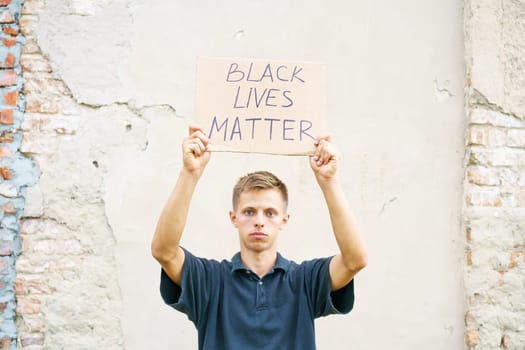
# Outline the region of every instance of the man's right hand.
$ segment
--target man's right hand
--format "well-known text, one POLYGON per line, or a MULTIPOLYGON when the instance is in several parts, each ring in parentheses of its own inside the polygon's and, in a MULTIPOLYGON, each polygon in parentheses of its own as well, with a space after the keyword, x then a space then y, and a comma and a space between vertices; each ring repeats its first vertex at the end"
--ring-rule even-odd
POLYGON ((181 284, 182 272, 185 256, 184 251, 179 246, 180 241, 186 221, 192 196, 199 179, 210 158, 210 152, 206 150, 209 142, 201 127, 197 125, 191 125, 189 128, 189 136, 185 138, 182 143, 182 153, 183 168, 177 180, 175 187, 167 201, 159 218, 152 242, 152 255, 162 266, 164 270, 173 281, 179 285, 181 284))
POLYGON ((184 138, 182 145, 182 151, 183 165, 186 170, 197 175, 201 175, 209 160, 212 152, 207 151, 209 140, 199 125, 190 125, 189 130, 189 136, 184 138))

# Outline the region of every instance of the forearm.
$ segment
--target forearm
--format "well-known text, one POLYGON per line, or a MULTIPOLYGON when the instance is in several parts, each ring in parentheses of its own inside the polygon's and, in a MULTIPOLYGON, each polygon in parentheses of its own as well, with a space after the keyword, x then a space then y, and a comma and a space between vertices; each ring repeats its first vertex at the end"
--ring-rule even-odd
POLYGON ((363 268, 367 262, 367 252, 364 243, 357 225, 338 179, 335 177, 328 180, 318 180, 319 184, 324 196, 327 205, 334 234, 341 254, 342 260, 345 266, 349 271, 356 272, 363 268))
POLYGON ((179 244, 185 225, 192 197, 200 176, 183 168, 180 174, 173 190, 160 215, 152 241, 152 253, 155 258, 161 262, 173 259, 180 252, 179 244))

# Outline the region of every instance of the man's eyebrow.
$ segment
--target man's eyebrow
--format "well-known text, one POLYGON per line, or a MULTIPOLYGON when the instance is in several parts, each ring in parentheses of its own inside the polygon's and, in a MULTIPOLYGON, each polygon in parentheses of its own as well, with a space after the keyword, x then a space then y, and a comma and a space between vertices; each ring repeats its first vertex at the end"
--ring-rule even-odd
MULTIPOLYGON (((265 211, 270 210, 279 211, 278 207, 274 206, 270 206, 266 207, 261 207, 261 209, 265 211)), ((248 206, 240 207, 241 210, 249 210, 247 209, 256 210, 257 208, 257 207, 252 205, 246 205, 248 206)))

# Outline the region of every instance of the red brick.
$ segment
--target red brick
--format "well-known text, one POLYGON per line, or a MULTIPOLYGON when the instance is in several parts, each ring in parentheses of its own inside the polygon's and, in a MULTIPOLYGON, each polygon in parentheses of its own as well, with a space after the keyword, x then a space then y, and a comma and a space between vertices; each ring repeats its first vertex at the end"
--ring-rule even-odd
POLYGON ((13 245, 11 241, 0 241, 0 256, 8 256, 12 254, 12 245, 13 245))
POLYGON ((35 32, 35 30, 39 21, 39 17, 36 15, 22 15, 19 20, 19 24, 21 33, 25 36, 29 35, 33 35, 35 32))
POLYGON ((9 70, 1 72, 0 82, 0 86, 9 86, 16 85, 17 75, 18 74, 14 71, 12 70, 9 70))
POLYGON ((512 252, 509 261, 509 268, 513 268, 517 266, 519 261, 520 256, 521 256, 524 263, 525 263, 525 251, 520 251, 516 252, 512 252))
POLYGON ((16 45, 17 41, 16 37, 6 37, 8 38, 3 38, 2 41, 3 45, 8 48, 13 46, 16 45))
POLYGON ((6 105, 13 106, 17 106, 18 102, 19 92, 15 90, 16 91, 11 91, 6 93, 4 96, 4 100, 6 105))
POLYGON ((39 53, 40 51, 40 49, 37 42, 34 37, 28 36, 26 36, 26 43, 22 48, 22 54, 30 54, 39 53))
POLYGON ((14 120, 14 110, 12 109, 2 109, 0 113, 0 123, 3 124, 9 125, 13 124, 14 120))
POLYGON ((3 271, 8 264, 8 261, 5 259, 0 259, 0 273, 3 272, 3 271))
POLYGON ((9 180, 13 175, 12 171, 6 166, 2 166, 1 168, 0 166, 0 177, 1 177, 5 180, 9 180))
POLYGON ((507 335, 503 335, 501 339, 500 347, 505 348, 505 349, 508 348, 510 340, 510 337, 507 335))
POLYGON ((40 312, 40 300, 36 298, 25 297, 19 296, 17 299, 17 305, 16 310, 18 314, 36 314, 40 312))
POLYGON ((38 315, 24 315, 22 318, 24 323, 27 327, 29 332, 33 333, 42 332, 46 330, 46 321, 44 316, 40 314, 36 314, 38 315))
POLYGON ((51 99, 45 95, 34 93, 30 93, 26 95, 26 112, 42 113, 47 114, 54 114, 59 113, 60 110, 57 99, 51 99))
POLYGON ((11 4, 11 0, 0 0, 0 6, 9 6, 7 5, 11 4))
POLYGON ((18 278, 15 282, 15 293, 23 298, 24 295, 32 295, 51 294, 56 292, 56 288, 50 287, 48 282, 46 279, 40 278, 27 280, 23 278, 18 278))
POLYGON ((52 71, 51 67, 46 59, 41 55, 35 54, 22 55, 20 62, 22 67, 23 72, 50 72, 52 71))
POLYGON ((8 53, 5 59, 1 68, 14 68, 16 63, 16 58, 13 54, 9 53, 8 53))
POLYGON ((466 254, 466 258, 467 264, 468 266, 472 266, 473 262, 472 261, 472 251, 471 249, 467 249, 466 254))
POLYGON ((474 330, 468 330, 470 331, 466 331, 465 337, 466 343, 469 347, 471 347, 476 346, 479 342, 479 335, 478 331, 474 330))
POLYGON ((8 143, 13 141, 15 133, 12 131, 5 130, 7 131, 2 131, 0 134, 0 143, 8 143))
POLYGON ((11 347, 11 339, 6 337, 5 337, 0 340, 1 349, 4 350, 9 350, 11 347))
POLYGON ((15 294, 18 295, 22 295, 26 294, 25 292, 24 283, 24 279, 20 278, 17 278, 15 282, 15 294))
POLYGON ((15 207, 13 203, 14 202, 8 202, 2 206, 3 212, 4 210, 4 215, 13 215, 17 212, 15 207))
POLYGON ((497 186, 501 184, 499 176, 498 169, 490 168, 479 166, 471 166, 467 168, 467 177, 470 183, 478 185, 493 186, 497 186))
POLYGON ((505 145, 506 141, 506 132, 500 129, 495 128, 487 126, 474 125, 470 127, 469 134, 468 145, 501 146, 505 145))
POLYGON ((469 150, 469 164, 474 165, 502 166, 503 167, 508 166, 513 167, 519 164, 525 164, 525 149, 505 147, 505 148, 488 149, 484 147, 479 147, 475 146, 469 150))
POLYGON ((466 195, 466 201, 468 206, 472 206, 474 207, 478 206, 483 207, 503 207, 503 202, 501 198, 500 194, 489 192, 484 192, 476 190, 477 191, 472 191, 466 195))
POLYGON ((49 286, 47 281, 43 279, 39 279, 23 280, 24 279, 15 281, 15 290, 18 295, 27 295, 48 294, 56 293, 56 289, 49 286))
MULTIPOLYGON (((15 19, 11 12, 8 10, 4 10, 4 11, 0 13, 0 23, 4 24, 7 23, 14 23, 15 21, 15 19)), ((0 1, 4 1, 2 0, 0 0, 0 1)))
POLYGON ((17 28, 8 26, 7 26, 3 28, 3 32, 6 34, 15 36, 18 35, 19 32, 17 28))
POLYGON ((36 252, 43 252, 48 254, 57 255, 79 255, 83 253, 83 249, 81 245, 77 240, 71 239, 57 239, 53 240, 40 240, 32 243, 30 249, 36 252))
POLYGON ((57 142, 56 135, 50 136, 45 135, 45 138, 42 134, 34 133, 23 133, 22 138, 22 142, 20 146, 20 151, 24 153, 35 153, 43 155, 46 154, 55 154, 57 147, 57 142))
POLYGON ((54 233, 52 234, 56 234, 61 226, 55 223, 40 219, 31 219, 27 218, 20 220, 20 233, 28 235, 32 235, 48 231, 54 233))
POLYGON ((44 91, 48 94, 70 96, 70 92, 66 86, 61 80, 54 78, 49 74, 35 76, 27 73, 24 77, 23 93, 34 92, 39 92, 44 91))
POLYGON ((465 324, 467 327, 471 326, 475 324, 475 317, 473 312, 471 311, 467 311, 465 315, 465 324))
POLYGON ((22 14, 37 14, 41 13, 41 12, 44 7, 44 2, 41 0, 25 0, 22 9, 22 14))
POLYGON ((13 154, 9 148, 4 146, 0 146, 0 158, 11 157, 13 154))
POLYGON ((34 335, 22 336, 21 339, 21 343, 22 347, 37 346, 43 346, 44 344, 44 335, 42 334, 35 334, 37 335, 32 334, 34 335))
POLYGON ((17 265, 17 274, 38 274, 45 273, 49 271, 49 262, 42 262, 34 261, 29 257, 24 258, 26 259, 18 258, 16 263, 17 265))

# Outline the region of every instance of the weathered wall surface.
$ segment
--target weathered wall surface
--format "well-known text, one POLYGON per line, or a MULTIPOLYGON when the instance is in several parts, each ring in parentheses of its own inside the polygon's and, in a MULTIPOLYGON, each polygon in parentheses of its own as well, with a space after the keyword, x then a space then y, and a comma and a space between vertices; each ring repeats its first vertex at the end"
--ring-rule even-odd
MULTIPOLYGON (((38 171, 33 162, 26 158, 20 153, 21 139, 22 134, 20 128, 25 108, 25 99, 22 93, 21 54, 21 49, 25 42, 24 38, 20 33, 18 24, 22 6, 22 1, 0 0, 0 110, 0 244, 0 348, 5 349, 15 349, 17 342, 16 317, 15 310, 18 311, 15 295, 15 260, 21 249, 20 230, 20 219, 23 214, 27 187, 32 185, 37 181, 38 171)), ((32 342, 34 338, 21 338, 22 343, 28 344, 32 342)))
MULTIPOLYGON (((28 190, 25 210, 20 232, 23 244, 22 253, 17 261, 17 302, 19 347, 55 349, 122 349, 124 341, 122 334, 122 299, 119 287, 115 256, 115 238, 108 222, 103 199, 104 189, 104 175, 107 171, 108 158, 122 148, 131 150, 144 148, 145 142, 145 121, 126 105, 110 104, 93 107, 84 102, 97 103, 101 101, 77 100, 76 86, 67 81, 67 75, 49 52, 46 37, 54 34, 57 40, 67 41, 58 34, 44 33, 43 40, 39 36, 39 30, 45 23, 47 15, 68 17, 77 16, 81 21, 86 4, 78 3, 81 9, 77 11, 75 3, 26 1, 20 23, 22 32, 28 42, 22 53, 22 66, 24 81, 23 91, 27 102, 24 120, 21 126, 23 133, 21 152, 34 160, 40 171, 38 182, 28 190)), ((103 87, 112 79, 92 74, 103 83, 99 90, 117 95, 103 87)), ((80 27, 70 23, 69 28, 61 27, 62 32, 76 33, 71 29, 80 27)), ((59 56, 71 59, 72 53, 63 51, 59 56)), ((77 45, 82 46, 83 38, 77 37, 77 45)), ((76 73, 86 76, 87 69, 76 73)))
MULTIPOLYGON (((89 1, 26 0, 20 23, 26 43, 22 57, 26 109, 21 150, 37 164, 39 180, 29 189, 20 234, 24 245, 17 261, 18 339, 18 347, 57 349, 196 349, 196 332, 186 317, 163 305, 158 292, 159 268, 150 256, 149 246, 155 222, 180 169, 180 141, 192 116, 194 64, 196 55, 278 58, 324 62, 327 66, 328 124, 344 155, 342 174, 345 189, 363 229, 370 251, 370 266, 357 278, 357 305, 352 315, 318 320, 318 346, 322 349, 406 349, 456 349, 464 345, 460 223, 464 147, 462 5, 459 1, 421 2, 405 0, 398 2, 319 1, 207 2, 108 0, 89 1)), ((282 254, 296 260, 336 253, 324 204, 305 158, 215 153, 196 193, 183 244, 198 255, 229 259, 238 248, 236 237, 227 216, 230 205, 230 190, 237 178, 248 171, 266 169, 277 173, 290 187, 292 221, 280 240, 282 254)))
POLYGON ((506 0, 498 2, 490 1, 470 0, 465 2, 465 18, 467 77, 468 84, 466 105, 469 121, 467 137, 468 147, 465 190, 464 227, 467 242, 465 287, 467 300, 466 327, 466 342, 469 349, 523 349, 525 345, 525 23, 525 5, 524 1, 506 0))

